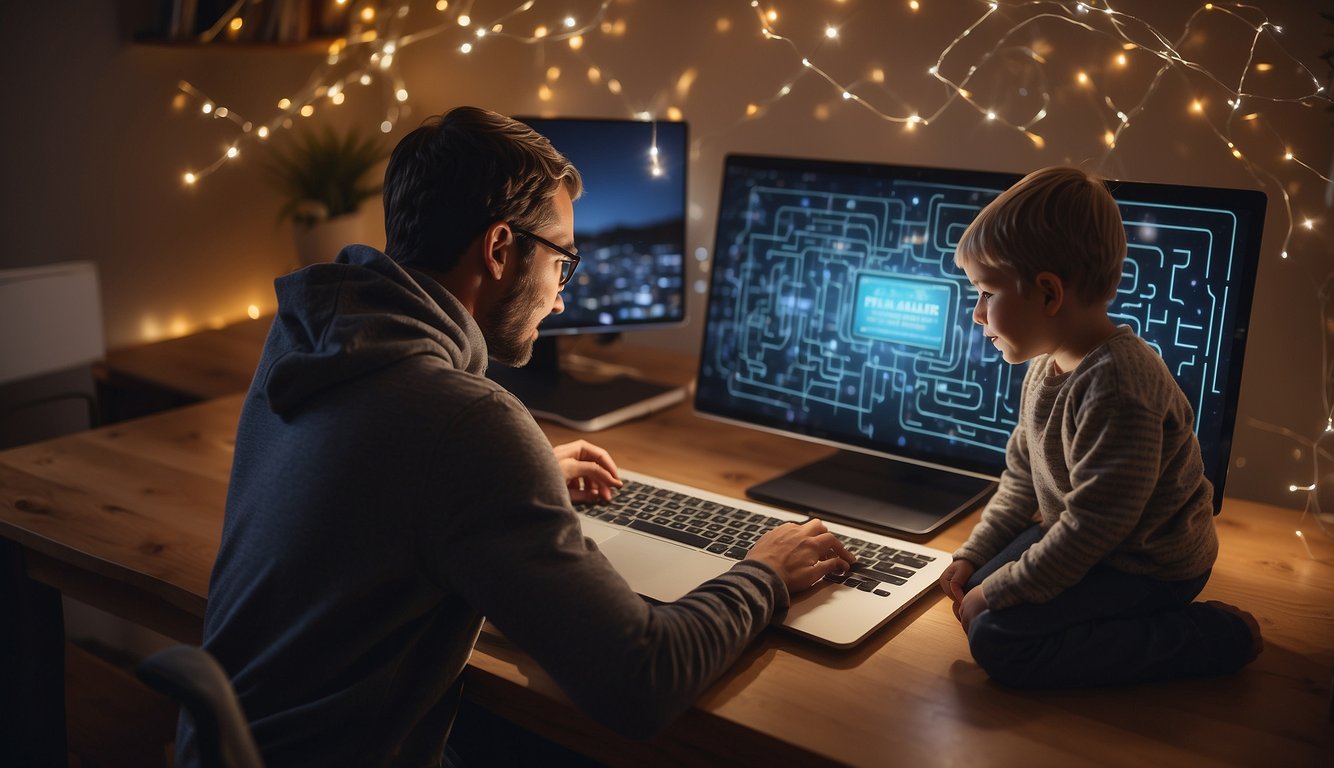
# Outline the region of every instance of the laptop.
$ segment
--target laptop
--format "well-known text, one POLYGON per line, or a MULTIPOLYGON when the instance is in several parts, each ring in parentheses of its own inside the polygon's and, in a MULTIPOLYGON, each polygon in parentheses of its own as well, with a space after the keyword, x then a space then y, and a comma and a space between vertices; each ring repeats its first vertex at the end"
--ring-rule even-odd
MULTIPOLYGON (((667 603, 679 599, 704 582, 731 569, 758 536, 784 522, 805 522, 807 515, 714 493, 632 471, 620 470, 625 485, 609 503, 577 504, 583 530, 636 592, 653 601, 667 603)), ((825 525, 858 557, 859 565, 843 577, 832 577, 794 597, 781 625, 785 630, 827 646, 844 649, 858 645, 925 594, 936 588, 939 577, 952 560, 950 553, 826 520, 825 525)))

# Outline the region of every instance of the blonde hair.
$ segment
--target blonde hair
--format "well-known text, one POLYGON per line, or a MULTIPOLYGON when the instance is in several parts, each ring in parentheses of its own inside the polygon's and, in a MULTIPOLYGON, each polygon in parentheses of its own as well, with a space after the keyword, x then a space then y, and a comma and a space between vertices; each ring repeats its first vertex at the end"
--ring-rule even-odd
POLYGON ((1016 270, 1025 285, 1032 285, 1039 273, 1050 272, 1060 277, 1078 298, 1089 303, 1110 302, 1120 282, 1126 249, 1125 231, 1116 201, 1101 178, 1074 167, 1050 167, 1030 173, 986 206, 964 232, 955 251, 956 264, 973 263, 1016 270))

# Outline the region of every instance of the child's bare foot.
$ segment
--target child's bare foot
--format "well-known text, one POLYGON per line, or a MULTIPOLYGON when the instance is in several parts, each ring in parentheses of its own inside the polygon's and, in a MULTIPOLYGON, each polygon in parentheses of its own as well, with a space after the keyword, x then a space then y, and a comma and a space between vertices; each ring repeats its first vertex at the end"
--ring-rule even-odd
POLYGON ((1216 608, 1235 615, 1245 623, 1251 634, 1251 645, 1250 654, 1246 661, 1248 663, 1256 658, 1263 649, 1263 640, 1259 623, 1252 614, 1233 605, 1216 600, 1212 600, 1205 603, 1216 608))

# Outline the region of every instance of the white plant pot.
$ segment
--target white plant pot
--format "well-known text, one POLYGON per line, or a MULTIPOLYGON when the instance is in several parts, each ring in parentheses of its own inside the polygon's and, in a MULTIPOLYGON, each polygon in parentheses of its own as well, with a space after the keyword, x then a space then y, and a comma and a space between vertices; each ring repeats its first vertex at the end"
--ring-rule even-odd
POLYGON ((310 226, 299 223, 293 223, 294 241, 300 268, 315 263, 332 261, 343 247, 349 244, 364 242, 365 217, 357 211, 320 222, 310 226))

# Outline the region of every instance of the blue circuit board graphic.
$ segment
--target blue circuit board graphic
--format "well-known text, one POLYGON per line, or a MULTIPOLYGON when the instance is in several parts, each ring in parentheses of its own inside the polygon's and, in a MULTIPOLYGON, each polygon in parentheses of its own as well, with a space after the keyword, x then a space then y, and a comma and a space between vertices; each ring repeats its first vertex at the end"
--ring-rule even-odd
MULTIPOLYGON (((994 475, 1004 466, 1004 448, 1015 423, 1024 366, 1007 365, 971 320, 978 294, 952 260, 959 237, 980 209, 1009 184, 969 185, 909 180, 829 177, 769 170, 740 179, 729 173, 722 203, 697 400, 709 411, 808 436, 994 475)), ((1129 243, 1121 287, 1110 311, 1116 323, 1129 325, 1162 355, 1196 409, 1202 443, 1215 439, 1213 424, 1226 408, 1230 353, 1237 311, 1238 221, 1227 209, 1138 201, 1118 195, 1129 243)))

